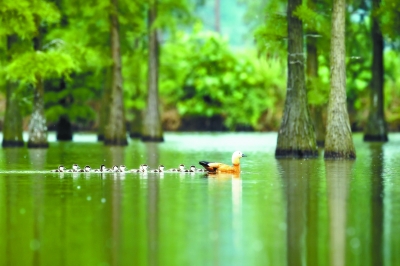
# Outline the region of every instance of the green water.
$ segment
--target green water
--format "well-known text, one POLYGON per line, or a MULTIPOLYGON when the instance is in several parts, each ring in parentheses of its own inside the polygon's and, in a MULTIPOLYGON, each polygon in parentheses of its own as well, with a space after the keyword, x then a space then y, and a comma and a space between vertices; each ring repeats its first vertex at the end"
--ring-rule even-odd
POLYGON ((354 161, 325 161, 321 158, 313 160, 275 160, 274 155, 276 140, 276 133, 208 134, 177 134, 167 133, 162 144, 147 144, 133 140, 128 147, 106 147, 95 141, 95 135, 76 135, 75 142, 58 143, 52 141, 48 150, 0 149, 0 265, 244 265, 400 265, 400 134, 390 134, 390 142, 383 144, 363 144, 361 135, 354 135, 358 158, 354 161), (124 164, 129 168, 136 168, 144 162, 153 168, 163 163, 167 168, 177 167, 181 163, 189 166, 203 160, 230 162, 231 153, 238 149, 249 156, 242 159, 242 172, 239 178, 228 175, 206 177, 201 173, 192 174, 166 173, 162 176, 155 174, 62 174, 48 172, 62 163, 69 168, 75 162, 82 167, 87 164, 97 168, 103 163, 109 167, 115 164, 124 164))

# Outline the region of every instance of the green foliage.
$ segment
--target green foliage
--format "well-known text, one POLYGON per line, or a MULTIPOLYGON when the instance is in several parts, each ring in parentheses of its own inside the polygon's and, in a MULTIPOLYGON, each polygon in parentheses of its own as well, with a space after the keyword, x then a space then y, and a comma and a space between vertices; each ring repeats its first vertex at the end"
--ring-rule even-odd
POLYGON ((281 78, 285 73, 282 63, 275 61, 267 63, 262 59, 258 59, 253 51, 234 51, 229 48, 227 41, 216 33, 202 31, 198 28, 191 34, 180 32, 174 40, 164 45, 161 61, 161 78, 160 91, 166 109, 177 107, 179 113, 183 116, 209 116, 222 115, 225 119, 225 124, 228 128, 233 129, 240 125, 249 125, 256 129, 260 128, 260 118, 268 112, 274 113, 277 101, 282 100, 285 80, 281 78))

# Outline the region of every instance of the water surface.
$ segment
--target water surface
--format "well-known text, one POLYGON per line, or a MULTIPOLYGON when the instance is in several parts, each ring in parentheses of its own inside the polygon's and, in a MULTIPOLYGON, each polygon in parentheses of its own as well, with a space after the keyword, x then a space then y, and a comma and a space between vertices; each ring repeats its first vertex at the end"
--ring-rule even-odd
POLYGON ((0 265, 364 265, 400 265, 400 134, 389 134, 390 142, 383 144, 363 143, 361 134, 354 137, 357 153, 356 161, 324 161, 322 149, 318 159, 306 160, 275 160, 274 155, 276 140, 276 133, 166 133, 165 142, 160 144, 131 141, 128 147, 108 147, 96 142, 95 135, 85 134, 75 135, 75 142, 50 142, 50 149, 0 149, 0 265), (200 173, 192 174, 166 173, 162 176, 153 174, 62 174, 48 172, 61 164, 70 168, 74 162, 82 167, 87 164, 97 168, 102 164, 110 167, 115 164, 124 164, 129 168, 136 168, 144 162, 154 168, 163 163, 168 168, 177 167, 180 163, 199 166, 197 161, 206 160, 230 163, 231 153, 238 149, 249 156, 242 159, 242 172, 240 177, 229 175, 206 176, 200 173))

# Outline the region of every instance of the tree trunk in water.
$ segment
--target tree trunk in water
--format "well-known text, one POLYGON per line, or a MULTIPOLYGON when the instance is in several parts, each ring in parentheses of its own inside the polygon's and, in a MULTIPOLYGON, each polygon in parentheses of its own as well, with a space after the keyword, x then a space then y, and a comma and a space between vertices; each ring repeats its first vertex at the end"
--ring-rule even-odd
POLYGON ((307 96, 305 84, 303 40, 303 28, 301 20, 291 14, 301 4, 301 0, 289 0, 287 12, 288 26, 288 70, 287 93, 285 103, 284 112, 278 136, 277 146, 275 154, 276 158, 291 158, 314 157, 318 156, 318 152, 316 142, 314 128, 309 113, 307 101, 307 96))
MULTIPOLYGON (((44 83, 42 78, 40 75, 36 75, 36 82, 34 90, 34 99, 33 110, 29 124, 28 130, 29 136, 27 144, 28 148, 47 148, 49 145, 47 138, 47 130, 46 119, 44 115, 44 83)), ((38 52, 41 48, 41 30, 37 18, 36 18, 38 30, 38 34, 33 40, 34 50, 38 52)))
POLYGON ((29 124, 28 130, 29 134, 28 145, 27 143, 28 148, 47 148, 49 145, 47 138, 47 130, 46 119, 44 115, 44 85, 41 77, 37 76, 37 81, 35 85, 34 94, 34 101, 33 110, 29 124))
MULTIPOLYGON (((308 87, 312 86, 312 80, 318 79, 318 54, 317 47, 316 43, 317 43, 315 35, 318 33, 314 32, 309 32, 307 39, 306 50, 307 48, 307 69, 308 87)), ((319 105, 310 106, 310 112, 315 129, 317 145, 323 148, 325 141, 325 137, 326 133, 323 115, 324 110, 323 106, 319 105)), ((308 4, 309 8, 315 10, 315 0, 313 1, 309 1, 308 4)), ((318 89, 317 87, 313 89, 318 89)))
POLYGON ((160 114, 159 110, 158 87, 158 83, 159 51, 157 35, 157 31, 152 27, 155 20, 157 16, 157 1, 154 1, 150 8, 148 18, 149 44, 149 51, 148 84, 148 94, 147 105, 143 122, 142 141, 163 141, 163 132, 160 114))
POLYGON ((141 111, 137 109, 133 109, 132 111, 134 115, 134 118, 131 123, 129 132, 130 138, 141 138, 142 124, 142 115, 141 111))
MULTIPOLYGON (((70 121, 68 115, 62 115, 59 119, 56 128, 56 134, 57 140, 62 141, 71 141, 73 137, 72 126, 70 121)), ((59 102, 62 106, 67 107, 71 101, 70 97, 72 96, 68 95, 59 101, 59 102)), ((63 91, 66 87, 66 84, 64 78, 61 78, 60 82, 59 91, 63 91)))
POLYGON ((376 13, 380 7, 380 0, 372 0, 372 28, 371 30, 373 50, 372 75, 370 98, 370 107, 369 114, 364 135, 364 141, 388 141, 387 130, 384 114, 383 106, 384 98, 383 94, 384 80, 384 72, 383 53, 384 43, 378 20, 376 13))
POLYGON ((331 79, 331 89, 329 97, 327 127, 327 133, 325 141, 325 159, 354 159, 356 156, 355 150, 352 138, 352 133, 347 110, 346 97, 346 89, 345 40, 345 0, 334 0, 333 4, 331 38, 331 53, 330 57, 331 79))
POLYGON ((111 51, 113 63, 112 68, 111 78, 110 105, 108 121, 106 124, 104 134, 104 143, 107 145, 126 145, 128 144, 127 140, 125 114, 123 98, 122 74, 121 69, 122 69, 120 49, 119 30, 117 10, 118 7, 117 0, 111 0, 111 4, 113 8, 110 14, 111 34, 111 51))
MULTIPOLYGON (((19 106, 19 100, 15 92, 17 85, 18 84, 8 81, 6 83, 6 107, 4 119, 3 132, 3 136, 2 147, 19 147, 24 146, 23 134, 23 126, 22 117, 19 106)), ((7 47, 8 53, 10 53, 11 47, 16 40, 16 36, 7 36, 7 47)), ((11 60, 11 55, 9 55, 7 60, 11 60)))

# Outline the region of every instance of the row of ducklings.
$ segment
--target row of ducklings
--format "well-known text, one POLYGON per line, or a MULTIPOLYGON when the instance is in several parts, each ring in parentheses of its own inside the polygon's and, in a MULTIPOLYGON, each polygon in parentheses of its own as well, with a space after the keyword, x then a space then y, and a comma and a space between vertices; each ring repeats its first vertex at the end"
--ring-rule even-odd
POLYGON ((117 172, 124 173, 128 172, 137 173, 149 173, 147 172, 153 173, 176 172, 208 172, 204 169, 197 169, 194 165, 190 166, 190 169, 185 169, 185 165, 180 164, 178 168, 173 168, 166 171, 164 165, 159 165, 158 169, 149 169, 147 164, 140 165, 139 169, 127 169, 125 165, 121 165, 119 166, 115 165, 111 168, 107 168, 104 164, 98 169, 93 169, 87 164, 82 170, 77 164, 73 164, 72 169, 66 169, 63 165, 59 165, 57 169, 50 171, 53 172, 80 172, 91 173, 89 172, 104 173, 117 172))

